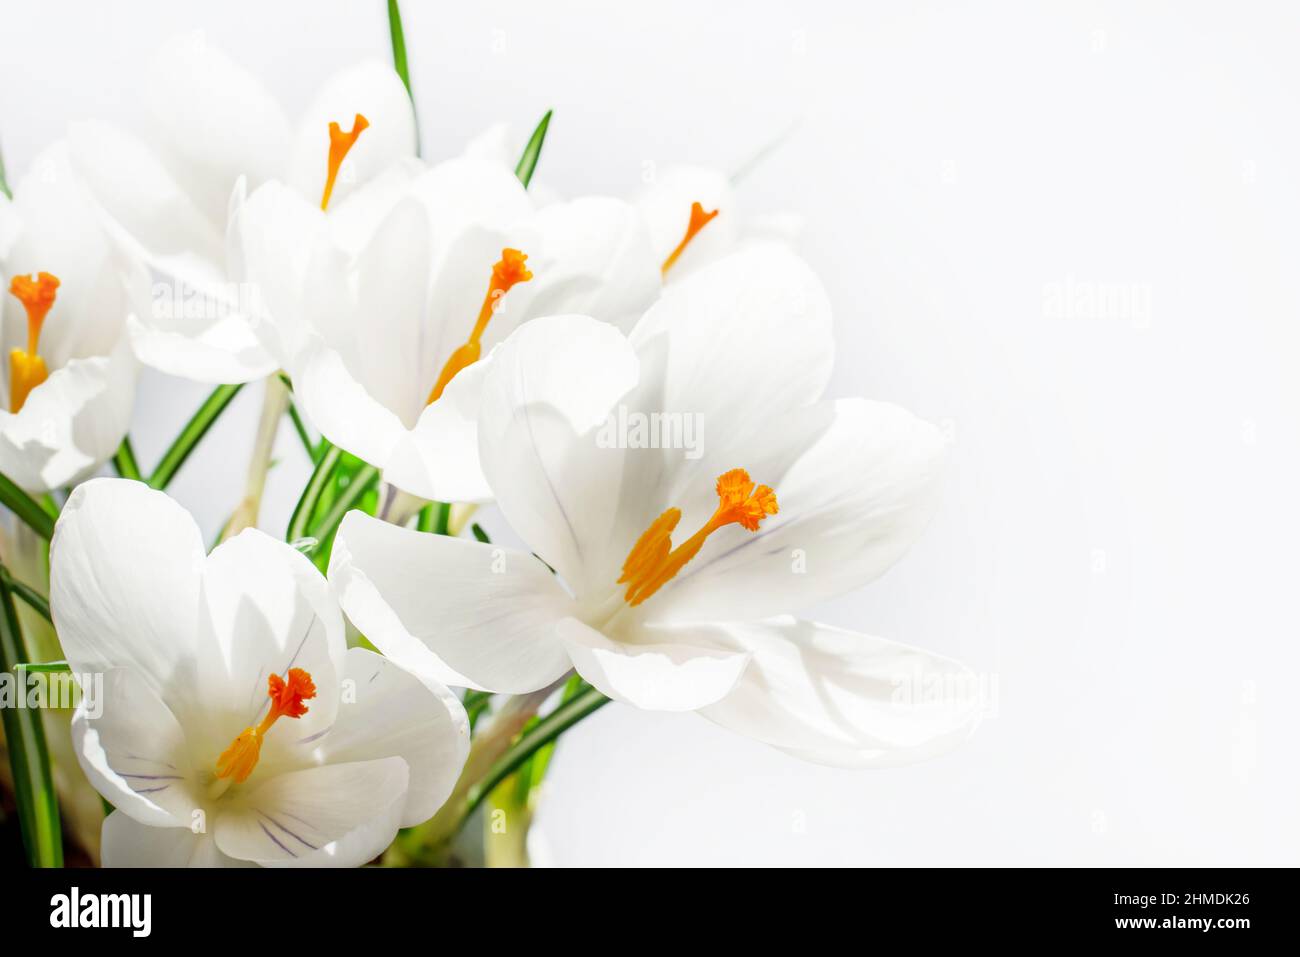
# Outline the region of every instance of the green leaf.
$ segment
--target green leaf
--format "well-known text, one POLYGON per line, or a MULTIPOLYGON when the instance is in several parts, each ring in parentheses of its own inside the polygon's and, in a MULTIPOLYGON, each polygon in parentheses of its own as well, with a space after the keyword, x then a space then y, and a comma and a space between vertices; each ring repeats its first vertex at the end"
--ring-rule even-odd
POLYGON ((113 459, 114 466, 120 477, 133 480, 143 481, 143 477, 138 465, 130 438, 126 435, 113 459))
POLYGON ((308 529, 324 490, 332 477, 342 455, 342 450, 338 447, 327 443, 325 449, 315 467, 290 519, 285 540, 292 542, 306 538, 308 529))
POLYGON ((544 717, 506 751, 480 780, 470 787, 466 795, 466 806, 461 819, 468 818, 478 806, 497 785, 520 767, 534 754, 611 700, 594 688, 586 685, 585 689, 544 717))
POLYGON ((491 540, 486 532, 477 522, 471 525, 471 530, 475 538, 480 542, 490 544, 491 540))
POLYGON ((308 535, 317 539, 319 543, 315 556, 318 567, 327 566, 329 554, 332 547, 334 533, 348 511, 359 506, 363 497, 374 488, 377 483, 379 471, 376 467, 366 464, 353 475, 345 488, 337 494, 324 517, 308 531, 308 535))
POLYGON ((27 662, 15 664, 15 669, 32 673, 71 673, 71 669, 68 661, 54 661, 56 662, 36 663, 27 662))
MULTIPOLYGON (((35 867, 60 868, 63 864, 62 843, 58 806, 40 710, 30 708, 8 707, 0 710, 6 737, 20 823, 29 864, 35 867)), ((10 576, 0 574, 0 669, 8 673, 27 657, 12 592, 5 579, 10 576)))
POLYGON ((412 103, 412 114, 416 124, 417 155, 418 154, 419 132, 418 118, 415 114, 415 103, 409 73, 409 68, 400 9, 397 0, 388 0, 388 13, 394 68, 405 88, 412 103))
POLYGON ((25 603, 52 624, 52 619, 48 599, 33 588, 14 578, 4 566, 0 564, 0 578, 15 596, 22 599, 25 603))
POLYGON ((0 503, 6 506, 20 519, 47 541, 52 536, 57 513, 33 498, 5 475, 0 474, 0 503))
POLYGON ((539 159, 546 136, 553 111, 548 110, 536 127, 525 148, 518 162, 515 172, 517 177, 525 187, 529 185, 539 159))
POLYGON ((288 403, 287 410, 295 431, 310 459, 314 462, 318 459, 318 450, 311 440, 303 420, 292 399, 288 403))
POLYGON ((0 190, 7 198, 12 199, 12 192, 7 182, 4 161, 2 152, 0 152, 0 190))
POLYGON ((157 467, 148 480, 149 486, 160 490, 165 489, 213 424, 242 388, 242 384, 219 386, 210 394, 164 454, 157 467))

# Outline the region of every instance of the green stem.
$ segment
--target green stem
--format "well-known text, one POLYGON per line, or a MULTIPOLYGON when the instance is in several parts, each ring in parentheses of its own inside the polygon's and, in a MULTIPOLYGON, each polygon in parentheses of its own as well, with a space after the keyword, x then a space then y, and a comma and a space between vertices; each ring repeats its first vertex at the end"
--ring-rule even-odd
POLYGON ((294 510, 289 523, 286 535, 286 541, 292 542, 306 537, 309 524, 322 494, 333 474, 343 453, 340 448, 321 440, 325 447, 294 510))
MULTIPOLYGON (((33 867, 57 868, 63 865, 62 840, 58 807, 40 709, 24 707, 7 707, 0 710, 7 741, 21 828, 29 863, 33 867)), ((16 665, 28 660, 7 574, 0 576, 0 669, 12 674, 16 665)))
POLYGON ((47 541, 52 537, 55 521, 57 516, 4 475, 0 473, 0 503, 7 507, 34 531, 47 541))
POLYGON ((288 405, 288 413, 295 431, 310 460, 316 461, 317 455, 317 450, 311 439, 304 422, 291 398, 288 405))
POLYGON ((114 466, 120 477, 143 482, 143 477, 138 465, 130 438, 126 435, 113 459, 114 466))
POLYGON ((275 442, 281 422, 289 403, 289 388, 280 377, 273 375, 265 380, 262 409, 250 457, 244 496, 222 533, 221 539, 225 540, 257 525, 268 473, 271 466, 275 442))
POLYGON ((548 110, 536 127, 527 144, 518 162, 515 172, 517 177, 525 187, 529 185, 539 159, 549 126, 553 111, 548 110))
POLYGON ((242 384, 219 386, 210 394, 164 454, 157 467, 148 480, 149 486, 160 490, 165 489, 192 452, 221 414, 242 388, 242 384))

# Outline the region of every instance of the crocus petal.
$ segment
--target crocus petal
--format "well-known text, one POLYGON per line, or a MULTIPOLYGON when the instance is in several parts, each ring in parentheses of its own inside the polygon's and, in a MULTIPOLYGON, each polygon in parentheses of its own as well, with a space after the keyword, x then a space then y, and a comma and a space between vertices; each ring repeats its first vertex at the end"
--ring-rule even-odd
POLYGON ((774 487, 780 510, 753 533, 734 527, 712 535, 702 551, 655 600, 660 604, 650 612, 658 619, 689 620, 754 619, 805 607, 868 583, 892 566, 920 534, 931 515, 945 444, 941 431, 897 406, 859 399, 820 403, 785 416, 745 443, 701 458, 694 492, 687 495, 697 511, 683 520, 688 526, 716 506, 713 477, 742 463, 754 479, 774 487))
POLYGON ((338 719, 329 734, 322 738, 317 754, 327 765, 395 756, 405 760, 411 775, 401 826, 415 826, 431 817, 451 793, 467 757, 470 739, 468 718, 459 700, 443 685, 430 676, 422 676, 368 650, 355 648, 348 650, 343 674, 344 688, 338 719))
POLYGON ((751 653, 750 665, 732 693, 701 713, 718 724, 809 760, 846 767, 882 767, 912 763, 937 755, 963 742, 974 730, 980 718, 980 695, 975 677, 959 662, 894 642, 825 625, 785 617, 759 622, 708 626, 710 634, 722 644, 751 653))
POLYGON ((358 185, 368 181, 394 162, 416 153, 415 119, 409 95, 391 65, 374 59, 367 60, 336 75, 328 81, 301 118, 290 151, 288 182, 308 199, 318 203, 324 187, 330 141, 328 127, 331 122, 337 122, 344 131, 351 129, 356 114, 363 114, 370 123, 349 152, 337 179, 330 202, 334 204, 358 185))
POLYGON ((493 495, 481 468, 478 447, 478 415, 483 381, 491 360, 490 355, 461 371, 448 384, 439 399, 425 408, 414 427, 399 440, 382 463, 385 481, 413 495, 424 499, 448 502, 487 502, 493 495))
POLYGON ((221 853, 210 833, 193 831, 190 826, 158 827, 142 824, 120 811, 115 810, 105 818, 101 833, 101 863, 104 868, 156 868, 251 867, 256 865, 229 857, 221 853))
MULTIPOLYGON (((532 205, 525 189, 513 173, 492 162, 458 158, 443 162, 431 168, 411 184, 411 195, 425 204, 434 227, 435 259, 439 263, 466 230, 474 227, 492 230, 503 230, 532 213, 532 205)), ((487 278, 484 274, 481 288, 485 290, 487 278)))
POLYGON ((128 233, 154 255, 186 254, 212 262, 221 262, 223 246, 219 223, 210 220, 168 170, 159 157, 137 138, 117 127, 100 121, 86 121, 69 126, 69 154, 76 170, 107 213, 128 233))
POLYGON ((702 167, 672 166, 657 172, 654 181, 639 194, 635 202, 648 227, 657 262, 662 263, 674 250, 683 238, 690 219, 692 204, 698 201, 706 211, 718 210, 718 215, 694 237, 668 274, 668 279, 674 282, 731 251, 738 238, 740 221, 731 185, 726 175, 719 171, 702 167))
POLYGON ((77 486, 64 507, 51 543, 51 607, 55 625, 67 659, 76 673, 102 672, 118 665, 145 676, 150 687, 178 714, 194 701, 195 638, 199 622, 199 584, 206 551, 198 527, 188 513, 171 498, 140 483, 117 479, 96 479, 77 486))
POLYGON ((749 656, 746 651, 721 648, 696 641, 688 630, 669 628, 642 629, 634 641, 616 641, 575 618, 567 618, 559 624, 559 633, 578 673, 608 697, 647 710, 678 711, 696 710, 719 700, 730 692, 745 669, 749 656))
POLYGON ((220 851, 233 857, 266 865, 355 867, 366 863, 384 850, 396 835, 406 802, 409 775, 406 763, 400 756, 375 760, 326 765, 277 775, 254 787, 243 799, 238 809, 225 810, 216 818, 215 837, 220 851))
POLYGON ((19 485, 32 491, 44 491, 81 481, 114 454, 128 430, 135 389, 137 366, 125 335, 110 355, 73 360, 52 371, 46 381, 34 389, 17 415, 0 410, 0 469, 19 485))
POLYGON ((5 346, 26 346, 26 315, 21 303, 8 293, 8 279, 14 275, 50 272, 61 279, 55 304, 42 328, 39 351, 52 371, 72 359, 107 355, 119 340, 128 309, 112 250, 94 197, 70 161, 68 143, 59 141, 44 149, 33 161, 30 172, 17 183, 12 204, 10 249, 4 257, 2 271, 6 280, 0 312, 4 319, 5 346))
POLYGON ((218 546, 208 558, 204 571, 202 598, 205 613, 198 650, 207 747, 216 754, 241 731, 263 716, 268 706, 268 681, 270 674, 286 675, 290 668, 302 668, 312 676, 317 690, 307 714, 268 735, 267 742, 290 750, 295 742, 309 741, 333 725, 338 705, 338 677, 343 665, 345 639, 341 615, 326 582, 309 560, 295 549, 255 529, 248 529, 218 546))
POLYGON ((201 806, 192 789, 186 738, 176 717, 155 693, 146 677, 129 669, 117 668, 104 672, 98 695, 94 683, 83 688, 84 696, 72 719, 72 737, 75 753, 88 779, 115 807, 144 824, 156 826, 190 825, 193 811, 201 806))
POLYGON ((622 449, 601 447, 598 433, 616 402, 638 383, 638 362, 627 340, 612 326, 583 317, 565 316, 531 320, 515 332, 495 353, 484 381, 479 427, 479 446, 484 472, 502 510, 515 531, 581 595, 588 577, 605 582, 617 570, 596 547, 609 538, 609 516, 615 514, 623 462, 622 449))
POLYGON ((213 223, 223 223, 227 197, 236 179, 245 175, 253 186, 280 174, 289 145, 289 125, 282 109, 258 78, 236 63, 199 31, 169 38, 160 46, 149 64, 147 93, 154 127, 160 135, 168 165, 213 223))
POLYGON ((390 657, 419 671, 427 671, 448 684, 467 685, 504 693, 523 693, 543 688, 569 669, 569 659, 554 632, 555 623, 571 612, 572 602, 546 567, 530 554, 483 544, 403 529, 352 511, 340 526, 331 560, 330 579, 349 618, 373 644, 390 657))
POLYGON ((774 417, 819 399, 829 379, 834 356, 830 308, 820 282, 799 258, 781 247, 768 245, 741 251, 707 267, 666 291, 635 327, 630 337, 642 361, 642 377, 659 383, 661 411, 698 414, 711 444, 766 428, 774 417))
POLYGON ((128 318, 127 326, 133 351, 141 362, 166 374, 208 384, 235 384, 256 381, 274 373, 279 365, 267 352, 242 315, 226 315, 195 326, 184 332, 161 329, 141 321, 134 316, 128 318))

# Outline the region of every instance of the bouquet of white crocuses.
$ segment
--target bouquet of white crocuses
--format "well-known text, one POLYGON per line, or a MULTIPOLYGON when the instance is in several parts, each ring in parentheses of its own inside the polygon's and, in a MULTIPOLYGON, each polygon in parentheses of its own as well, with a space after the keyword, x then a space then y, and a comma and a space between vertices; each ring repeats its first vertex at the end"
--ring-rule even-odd
POLYGON ((303 116, 291 122, 258 80, 198 36, 170 41, 153 61, 152 120, 141 130, 77 123, 0 197, 0 269, 5 283, 0 497, 7 509, 0 580, 5 776, 31 864, 59 865, 67 839, 106 866, 321 866, 520 863, 539 787, 558 736, 610 701, 652 711, 688 711, 806 761, 863 769, 921 760, 964 740, 979 716, 963 666, 921 650, 791 615, 870 581, 892 565, 925 526, 944 444, 937 430, 892 404, 823 397, 833 361, 831 308, 815 275, 782 241, 742 225, 727 177, 694 167, 665 170, 636 198, 543 198, 528 189, 548 132, 548 113, 517 157, 497 130, 434 166, 420 159, 399 20, 394 20, 395 63, 363 62, 332 78, 303 116), (245 489, 207 491, 229 499, 231 518, 213 547, 166 488, 237 391, 255 381, 265 392, 245 489), (216 387, 153 469, 141 469, 126 433, 141 365, 216 387), (261 495, 280 427, 296 430, 312 469, 287 527, 259 527, 261 495), (498 547, 472 518, 493 502, 523 547, 498 547))

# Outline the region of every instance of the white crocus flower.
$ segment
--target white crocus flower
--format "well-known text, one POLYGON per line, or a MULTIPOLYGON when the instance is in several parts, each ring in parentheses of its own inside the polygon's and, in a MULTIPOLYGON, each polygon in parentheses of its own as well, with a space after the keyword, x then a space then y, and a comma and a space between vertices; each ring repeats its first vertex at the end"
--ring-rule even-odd
POLYGON ((135 390, 136 366, 124 331, 128 308, 118 277, 116 257, 102 228, 93 200, 69 163, 66 143, 58 142, 41 153, 16 188, 12 203, 0 195, 0 320, 0 370, 0 471, 29 491, 44 491, 78 481, 114 454, 127 430, 135 390))
POLYGON ((136 482, 100 478, 75 489, 56 527, 52 546, 51 609, 71 669, 79 675, 103 675, 102 694, 85 699, 73 719, 74 738, 86 776, 116 809, 104 822, 102 856, 106 866, 356 866, 386 849, 399 827, 418 824, 431 816, 450 792, 468 752, 468 723, 460 703, 439 683, 364 649, 345 647, 342 617, 324 579, 299 552, 255 530, 247 530, 206 555, 199 529, 187 513, 168 497, 136 482))
POLYGON ((235 211, 231 235, 243 278, 260 292, 264 314, 257 327, 269 350, 291 374, 300 406, 328 440, 382 469, 387 482, 419 498, 471 502, 489 497, 475 451, 477 391, 488 352, 525 319, 575 310, 616 323, 633 318, 659 293, 658 270, 642 220, 629 204, 609 198, 583 198, 535 210, 525 189, 510 170, 495 162, 462 157, 437 165, 404 186, 397 198, 380 183, 354 194, 348 209, 329 215, 284 186, 272 182, 253 192, 235 211))
POLYGON ((228 267, 225 238, 232 193, 241 180, 250 188, 277 179, 308 200, 340 209, 354 192, 385 177, 391 186, 417 174, 415 118, 408 94, 390 65, 373 58, 336 73, 324 83, 310 106, 293 124, 262 83, 197 33, 168 40, 149 64, 144 89, 149 118, 138 136, 104 122, 76 123, 70 133, 73 161, 118 229, 113 233, 140 265, 128 275, 133 307, 130 328, 134 349, 142 361, 167 373, 203 382, 232 383, 260 379, 278 367, 250 328, 250 294, 236 285, 228 267), (332 143, 347 140, 360 115, 369 126, 365 136, 334 163, 332 143))
POLYGON ((484 470, 506 519, 533 553, 403 529, 354 512, 345 519, 334 546, 330 575, 349 618, 391 657, 434 668, 447 682, 518 694, 551 685, 571 668, 612 699, 652 710, 697 710, 720 724, 812 761, 855 766, 891 764, 923 758, 964 739, 978 718, 969 673, 955 661, 880 639, 782 615, 858 587, 885 572, 917 536, 926 521, 944 441, 936 429, 895 406, 857 399, 819 401, 833 365, 830 314, 820 283, 792 253, 770 245, 735 254, 669 288, 626 338, 613 327, 570 315, 527 323, 498 350, 484 375, 478 429, 484 470), (677 427, 664 433, 664 412, 677 427))

